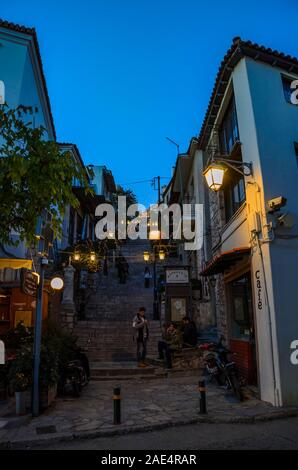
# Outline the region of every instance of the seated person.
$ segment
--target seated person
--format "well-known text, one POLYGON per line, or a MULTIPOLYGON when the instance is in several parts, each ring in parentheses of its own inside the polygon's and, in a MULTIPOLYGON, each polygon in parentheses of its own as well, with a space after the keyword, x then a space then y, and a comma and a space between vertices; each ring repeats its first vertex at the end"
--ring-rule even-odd
POLYGON ((195 347, 197 344, 197 337, 198 335, 197 328, 194 322, 190 320, 190 318, 186 316, 182 319, 183 331, 183 345, 182 347, 186 348, 191 347, 195 347))
POLYGON ((180 332, 175 324, 171 323, 168 325, 164 325, 163 340, 158 342, 159 359, 163 360, 165 355, 167 367, 169 369, 173 368, 172 367, 172 353, 176 350, 181 349, 181 336, 180 332))

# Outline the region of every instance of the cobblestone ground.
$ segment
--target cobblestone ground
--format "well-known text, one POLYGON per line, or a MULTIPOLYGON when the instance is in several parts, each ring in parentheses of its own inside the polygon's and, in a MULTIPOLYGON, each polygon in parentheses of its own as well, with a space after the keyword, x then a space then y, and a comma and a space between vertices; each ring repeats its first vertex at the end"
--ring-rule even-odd
MULTIPOLYGON (((194 422, 198 420, 199 396, 197 388, 198 378, 194 377, 171 377, 153 380, 135 379, 121 383, 122 397, 122 424, 117 426, 113 425, 113 407, 112 396, 113 388, 118 382, 111 381, 92 382, 84 389, 81 398, 58 398, 52 406, 38 418, 33 418, 16 429, 0 429, 0 442, 8 442, 51 438, 68 435, 79 435, 94 431, 108 432, 114 430, 137 430, 155 428, 161 426, 194 422)), ((207 388, 207 403, 208 415, 202 418, 206 420, 226 423, 231 422, 248 422, 254 418, 261 419, 267 419, 282 411, 252 397, 240 403, 224 390, 210 384, 207 388)), ((282 409, 283 414, 288 410, 282 409)))

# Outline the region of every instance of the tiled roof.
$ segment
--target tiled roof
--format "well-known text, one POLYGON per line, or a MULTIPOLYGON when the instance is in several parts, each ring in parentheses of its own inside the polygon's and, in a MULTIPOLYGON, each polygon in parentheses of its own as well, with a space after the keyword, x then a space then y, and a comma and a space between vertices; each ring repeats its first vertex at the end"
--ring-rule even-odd
POLYGON ((249 41, 244 41, 239 37, 235 37, 230 48, 224 57, 219 67, 214 86, 208 107, 198 139, 199 141, 200 147, 204 148, 206 144, 216 118, 217 112, 219 108, 231 74, 234 68, 241 58, 245 57, 249 57, 257 61, 261 61, 284 70, 289 73, 298 74, 298 59, 289 55, 265 47, 249 41))
POLYGON ((0 27, 8 29, 17 32, 23 33, 32 36, 38 60, 41 73, 42 81, 43 86, 45 91, 45 95, 49 112, 51 122, 55 139, 56 139, 56 135, 53 117, 51 109, 50 101, 47 89, 45 77, 43 69, 42 61, 36 32, 35 28, 31 28, 16 24, 0 19, 0 27))

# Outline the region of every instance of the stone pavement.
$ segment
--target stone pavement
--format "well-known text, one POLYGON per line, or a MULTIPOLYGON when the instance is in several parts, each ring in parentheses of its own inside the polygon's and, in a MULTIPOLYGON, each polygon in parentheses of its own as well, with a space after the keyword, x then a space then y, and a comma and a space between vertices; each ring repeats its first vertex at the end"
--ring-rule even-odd
POLYGON ((113 404, 112 399, 113 387, 118 384, 115 380, 100 382, 92 382, 84 389, 81 398, 58 398, 49 410, 37 418, 33 418, 14 429, 0 429, 0 447, 20 448, 44 442, 68 440, 75 438, 90 438, 135 432, 148 431, 172 426, 199 422, 220 423, 250 423, 259 421, 291 416, 298 416, 298 408, 275 408, 270 405, 252 397, 241 403, 236 401, 232 395, 212 384, 207 385, 207 415, 199 415, 199 394, 197 389, 198 377, 192 376, 181 377, 172 375, 161 379, 149 380, 136 378, 121 383, 122 397, 122 424, 117 426, 113 425, 113 404))

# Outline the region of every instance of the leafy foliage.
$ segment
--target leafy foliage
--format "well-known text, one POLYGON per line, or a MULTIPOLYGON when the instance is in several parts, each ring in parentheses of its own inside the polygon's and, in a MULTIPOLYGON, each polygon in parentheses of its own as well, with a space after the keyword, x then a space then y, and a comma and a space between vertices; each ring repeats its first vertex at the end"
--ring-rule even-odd
POLYGON ((19 106, 15 109, 9 109, 7 105, 2 105, 0 109, 0 210, 1 214, 0 237, 0 244, 15 244, 11 237, 11 231, 18 232, 20 240, 26 240, 28 244, 33 243, 37 220, 45 209, 51 214, 51 226, 56 236, 61 235, 61 223, 66 205, 78 206, 78 201, 72 191, 72 183, 74 178, 80 181, 86 192, 92 192, 88 185, 88 180, 84 169, 75 162, 70 152, 62 153, 56 142, 46 140, 46 129, 41 126, 34 128, 29 118, 32 113, 32 107, 19 106))
MULTIPOLYGON (((63 329, 53 322, 46 320, 43 325, 40 362, 40 385, 41 389, 45 389, 57 383, 60 373, 70 360, 74 358, 74 354, 77 348, 77 337, 63 329)), ((6 346, 11 348, 12 346, 16 351, 14 357, 9 368, 8 379, 11 388, 15 391, 24 391, 29 389, 33 381, 33 360, 34 328, 26 328, 20 324, 15 328, 1 338, 7 341, 6 346)))
POLYGON ((126 196, 127 208, 129 205, 136 204, 137 204, 137 198, 133 191, 130 189, 125 190, 121 185, 117 185, 116 193, 113 196, 113 203, 116 204, 117 204, 117 200, 118 196, 126 196))

